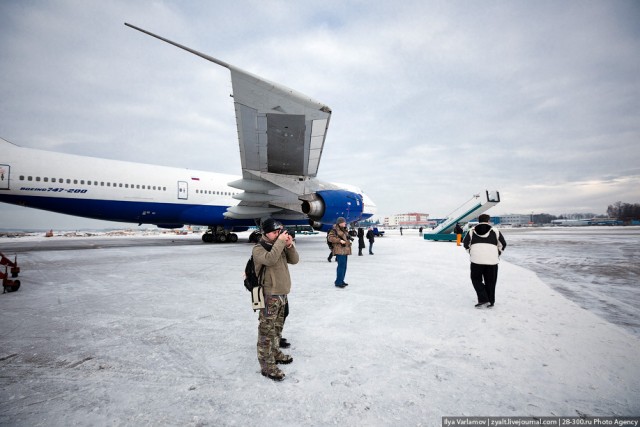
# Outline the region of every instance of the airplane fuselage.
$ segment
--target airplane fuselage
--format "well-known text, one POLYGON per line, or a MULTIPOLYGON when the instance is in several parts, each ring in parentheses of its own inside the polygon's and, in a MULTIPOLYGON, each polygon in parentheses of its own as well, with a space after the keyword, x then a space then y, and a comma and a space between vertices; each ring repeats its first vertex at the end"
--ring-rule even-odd
POLYGON ((72 215, 104 220, 175 227, 185 224, 200 225, 226 225, 230 228, 256 225, 252 220, 225 220, 223 214, 228 207, 239 203, 231 197, 240 192, 226 184, 238 180, 239 176, 105 159, 59 153, 20 147, 0 139, 0 201, 13 204, 72 215))
MULTIPOLYGON (((219 227, 239 232, 257 224, 254 219, 231 219, 224 216, 228 208, 239 203, 234 197, 243 192, 226 184, 238 180, 240 176, 186 169, 80 156, 21 147, 0 139, 0 202, 95 219, 142 224, 152 224, 168 228, 178 228, 185 224, 219 227)), ((299 218, 290 218, 283 222, 294 224, 308 224, 306 217, 301 213, 299 218)), ((372 212, 363 212, 363 218, 371 216, 372 212)), ((296 195, 291 194, 291 200, 297 201, 296 195)))
POLYGON ((126 25, 226 68, 231 72, 242 176, 234 176, 210 172, 103 159, 51 152, 21 147, 0 138, 0 201, 13 204, 77 216, 105 220, 143 224, 152 224, 168 228, 178 228, 185 224, 209 226, 209 231, 202 236, 204 241, 236 241, 238 236, 229 231, 242 231, 271 216, 287 224, 310 224, 319 229, 331 227, 339 217, 353 223, 368 218, 375 213, 375 204, 355 186, 320 181, 316 178, 331 114, 329 107, 302 94, 132 25, 126 25))

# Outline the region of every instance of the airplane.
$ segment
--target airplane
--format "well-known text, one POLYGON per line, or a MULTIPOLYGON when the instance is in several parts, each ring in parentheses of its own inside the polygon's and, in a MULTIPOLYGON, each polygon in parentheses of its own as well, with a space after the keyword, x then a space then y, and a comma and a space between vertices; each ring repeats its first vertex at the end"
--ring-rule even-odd
POLYGON ((328 230, 340 216, 350 223, 370 218, 376 211, 376 204, 356 186, 326 182, 316 178, 332 111, 329 107, 287 87, 274 83, 229 64, 129 24, 124 24, 129 27, 168 43, 230 70, 242 169, 242 176, 66 154, 22 147, 0 138, 0 202, 94 219, 143 224, 153 224, 162 228, 181 228, 184 224, 209 227, 202 237, 203 242, 237 242, 237 233, 259 225, 263 218, 272 217, 287 225, 308 224, 319 230, 328 230))

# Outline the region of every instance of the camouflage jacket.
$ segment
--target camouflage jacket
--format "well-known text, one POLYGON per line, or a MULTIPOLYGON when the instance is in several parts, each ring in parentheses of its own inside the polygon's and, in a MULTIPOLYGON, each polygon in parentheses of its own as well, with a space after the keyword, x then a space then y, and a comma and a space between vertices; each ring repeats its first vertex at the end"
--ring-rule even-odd
POLYGON ((328 240, 333 244, 332 253, 335 255, 351 255, 351 243, 350 237, 347 230, 338 226, 339 225, 335 225, 329 232, 328 240), (341 245, 340 239, 347 243, 341 245))

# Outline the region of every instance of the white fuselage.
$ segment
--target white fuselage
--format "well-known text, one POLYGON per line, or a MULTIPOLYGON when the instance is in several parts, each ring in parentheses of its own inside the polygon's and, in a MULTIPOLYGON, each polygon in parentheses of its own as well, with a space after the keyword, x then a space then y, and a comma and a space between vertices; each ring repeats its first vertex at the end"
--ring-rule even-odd
MULTIPOLYGON (((185 224, 198 225, 221 225, 228 228, 252 226, 256 223, 252 220, 240 220, 224 218, 224 211, 240 202, 232 197, 243 192, 227 185, 241 177, 233 175, 73 155, 20 147, 0 139, 0 201, 62 213, 105 220, 174 226, 185 224)), ((296 194, 290 193, 291 202, 297 202, 296 194)), ((369 198, 362 195, 369 203, 369 208, 374 207, 369 198)), ((304 217, 301 213, 300 222, 304 224, 304 217)))

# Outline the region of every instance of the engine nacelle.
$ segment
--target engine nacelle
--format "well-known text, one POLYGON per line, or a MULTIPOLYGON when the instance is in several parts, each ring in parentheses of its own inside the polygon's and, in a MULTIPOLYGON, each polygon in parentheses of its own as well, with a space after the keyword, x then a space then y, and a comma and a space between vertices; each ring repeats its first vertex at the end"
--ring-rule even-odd
POLYGON ((308 200, 304 200, 302 204, 302 211, 309 216, 311 225, 315 228, 319 229, 322 224, 334 224, 338 217, 344 217, 348 223, 361 220, 364 206, 362 196, 356 193, 344 190, 325 190, 313 194, 308 200))

